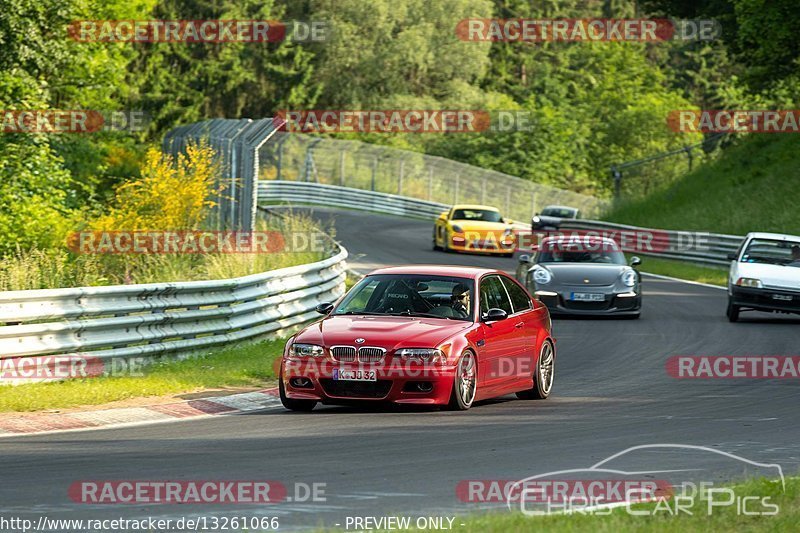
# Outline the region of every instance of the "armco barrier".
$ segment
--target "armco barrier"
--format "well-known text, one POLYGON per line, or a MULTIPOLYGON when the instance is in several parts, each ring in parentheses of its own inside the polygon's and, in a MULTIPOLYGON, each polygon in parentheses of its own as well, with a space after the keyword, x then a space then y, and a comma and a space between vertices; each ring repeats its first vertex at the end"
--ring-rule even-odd
POLYGON ((730 262, 726 255, 736 252, 745 237, 704 232, 697 232, 650 229, 601 221, 585 220, 564 220, 559 227, 564 230, 576 230, 618 232, 625 231, 640 234, 647 234, 653 237, 653 248, 658 251, 651 253, 637 250, 637 254, 673 259, 714 266, 727 266, 730 262))
POLYGON ((345 291, 347 250, 338 247, 333 256, 315 263, 281 269, 239 278, 221 280, 0 292, 0 358, 58 355, 85 357, 99 360, 145 358, 196 351, 273 333, 304 323, 316 317, 314 309, 317 304, 337 300, 345 291))
POLYGON ((258 181, 258 205, 286 202, 293 204, 310 204, 350 208, 382 213, 423 218, 435 217, 451 207, 445 204, 424 201, 401 196, 358 189, 307 182, 279 181, 273 180, 265 181, 258 181))
MULTIPOLYGON (((258 182, 258 196, 259 206, 284 202, 296 205, 305 204, 352 208, 374 212, 430 219, 449 209, 449 205, 429 202, 401 196, 310 182, 301 182, 268 180, 258 182)), ((655 252, 651 253, 637 250, 637 254, 680 260, 711 266, 724 266, 728 264, 727 254, 735 252, 743 240, 741 236, 708 233, 647 229, 634 226, 591 220, 563 220, 559 227, 564 230, 608 231, 613 232, 627 231, 652 234, 655 252)), ((530 225, 526 222, 514 222, 516 230, 530 231, 530 225)))

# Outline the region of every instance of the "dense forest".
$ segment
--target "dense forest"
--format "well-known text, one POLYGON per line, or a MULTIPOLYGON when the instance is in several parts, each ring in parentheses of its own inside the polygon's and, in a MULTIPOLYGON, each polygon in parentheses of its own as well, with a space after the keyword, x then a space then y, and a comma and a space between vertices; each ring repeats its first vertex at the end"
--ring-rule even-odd
POLYGON ((347 134, 342 136, 430 153, 581 192, 603 196, 611 194, 609 166, 700 141, 703 137, 672 132, 664 124, 669 110, 694 108, 713 109, 794 108, 800 101, 800 40, 796 36, 800 13, 795 0, 376 0, 0 0, 0 108, 6 111, 56 109, 141 110, 150 118, 143 132, 105 131, 89 134, 0 134, 0 254, 49 244, 47 239, 102 208, 122 182, 139 176, 139 164, 150 145, 157 145, 164 132, 175 126, 208 118, 268 117, 283 109, 472 109, 528 111, 534 119, 532 131, 467 134, 347 134), (461 19, 490 18, 673 17, 687 19, 715 19, 722 27, 722 36, 714 41, 622 42, 469 42, 457 39, 454 28, 461 19), (253 19, 327 21, 332 31, 323 42, 222 43, 124 43, 80 42, 70 38, 66 29, 72 21, 89 19, 253 19))

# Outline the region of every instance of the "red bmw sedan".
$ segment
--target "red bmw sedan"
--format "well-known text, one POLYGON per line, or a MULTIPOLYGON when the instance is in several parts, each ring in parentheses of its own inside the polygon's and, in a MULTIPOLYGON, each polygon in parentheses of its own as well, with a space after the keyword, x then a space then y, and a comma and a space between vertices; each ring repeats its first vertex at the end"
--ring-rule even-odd
POLYGON ((489 269, 446 266, 408 266, 379 269, 367 275, 337 302, 320 304, 316 310, 326 316, 288 339, 281 363, 279 387, 281 400, 286 409, 309 412, 318 404, 342 404, 361 401, 440 405, 456 410, 467 410, 476 401, 513 393, 522 399, 545 399, 550 395, 554 377, 555 346, 548 309, 530 295, 523 286, 503 272, 489 269))

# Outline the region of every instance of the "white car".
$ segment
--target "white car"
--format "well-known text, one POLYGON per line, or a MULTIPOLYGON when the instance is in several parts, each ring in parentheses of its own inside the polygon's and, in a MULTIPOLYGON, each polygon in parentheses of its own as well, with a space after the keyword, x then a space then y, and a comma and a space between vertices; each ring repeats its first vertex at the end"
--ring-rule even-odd
POLYGON ((728 256, 731 261, 728 285, 728 300, 727 315, 731 322, 737 322, 741 309, 787 313, 800 313, 800 237, 773 233, 749 233, 737 252, 728 256))

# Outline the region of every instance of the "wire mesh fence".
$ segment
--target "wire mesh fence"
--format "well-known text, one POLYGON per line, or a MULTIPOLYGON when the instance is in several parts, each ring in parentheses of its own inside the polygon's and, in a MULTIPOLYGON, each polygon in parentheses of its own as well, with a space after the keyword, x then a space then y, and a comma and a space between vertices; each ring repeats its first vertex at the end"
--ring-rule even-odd
POLYGON ((349 141, 278 132, 269 143, 260 148, 260 179, 314 182, 399 195, 445 204, 468 203, 493 205, 503 211, 505 216, 526 222, 545 205, 566 205, 579 208, 585 218, 597 218, 609 205, 609 201, 540 184, 505 174, 434 156, 356 141, 349 141))

